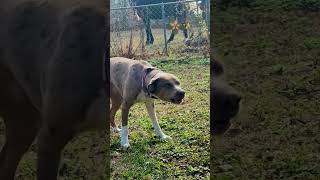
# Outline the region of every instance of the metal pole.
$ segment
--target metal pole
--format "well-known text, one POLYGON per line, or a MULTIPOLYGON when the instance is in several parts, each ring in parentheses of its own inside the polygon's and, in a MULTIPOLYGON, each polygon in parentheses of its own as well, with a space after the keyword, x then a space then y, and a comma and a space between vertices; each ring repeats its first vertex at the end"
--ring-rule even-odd
POLYGON ((196 2, 197 12, 198 17, 199 15, 199 5, 198 0, 196 2))
POLYGON ((207 2, 206 9, 207 7, 206 14, 207 14, 206 17, 207 24, 209 33, 210 31, 210 16, 211 18, 210 9, 211 9, 210 6, 210 0, 207 0, 207 2))
POLYGON ((164 52, 167 56, 168 55, 167 46, 167 42, 166 27, 165 16, 164 3, 161 4, 162 14, 163 25, 164 35, 164 39, 165 45, 164 52))
MULTIPOLYGON (((196 1, 197 13, 198 19, 196 20, 199 22, 197 22, 199 25, 200 21, 203 21, 202 15, 202 13, 200 18, 199 7, 200 6, 198 0, 196 1)), ((200 47, 200 42, 198 39, 197 43, 197 47, 200 47)), ((199 36, 201 32, 201 28, 199 28, 198 32, 199 30, 198 34, 199 33, 198 37, 199 36)))

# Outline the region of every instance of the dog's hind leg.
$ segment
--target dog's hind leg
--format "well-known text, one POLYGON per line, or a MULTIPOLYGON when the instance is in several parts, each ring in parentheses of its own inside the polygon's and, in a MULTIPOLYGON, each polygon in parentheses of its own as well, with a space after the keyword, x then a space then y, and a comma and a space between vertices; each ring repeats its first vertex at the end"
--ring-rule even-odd
POLYGON ((112 100, 110 101, 112 101, 110 113, 110 121, 112 129, 115 133, 119 132, 122 130, 118 128, 115 122, 115 117, 116 113, 120 107, 121 105, 121 99, 119 98, 112 98, 112 100))
POLYGON ((35 109, 26 96, 23 90, 19 85, 14 79, 11 73, 0 67, 0 82, 6 85, 0 88, 0 115, 4 118, 6 140, 0 154, 0 179, 7 180, 14 179, 15 173, 20 160, 25 152, 27 151, 30 145, 33 141, 37 133, 39 120, 39 112, 35 109))
MULTIPOLYGON (((38 175, 37 179, 42 180, 57 180, 57 174, 60 161, 60 156, 62 151, 64 147, 67 143, 73 136, 75 132, 73 128, 69 124, 67 125, 62 123, 58 123, 54 125, 53 124, 49 125, 49 124, 44 125, 40 131, 38 142, 38 154, 37 165, 38 175)), ((70 121, 66 118, 64 118, 64 121, 70 121)))
POLYGON ((134 104, 129 102, 134 102, 132 101, 124 101, 122 104, 122 121, 121 138, 121 146, 124 148, 128 148, 130 146, 128 138, 128 119, 129 111, 131 107, 134 104))
POLYGON ((30 145, 33 141, 37 133, 37 125, 33 122, 29 121, 29 123, 22 124, 10 123, 12 122, 16 122, 28 119, 32 119, 36 117, 28 116, 20 117, 17 119, 14 117, 5 118, 6 130, 6 141, 0 155, 0 179, 11 180, 9 179, 14 179, 15 173, 20 160, 25 152, 27 151, 30 145))
POLYGON ((148 101, 145 103, 148 113, 149 117, 151 118, 152 122, 155 132, 159 137, 164 138, 172 138, 169 136, 164 134, 162 131, 157 119, 155 112, 154 105, 154 101, 152 100, 153 101, 148 101))
POLYGON ((115 117, 116 113, 119 109, 121 105, 122 101, 122 98, 120 94, 115 91, 112 87, 112 85, 111 84, 110 91, 111 89, 110 94, 111 102, 110 119, 110 121, 113 132, 115 132, 116 133, 121 131, 122 130, 118 128, 115 122, 115 117))

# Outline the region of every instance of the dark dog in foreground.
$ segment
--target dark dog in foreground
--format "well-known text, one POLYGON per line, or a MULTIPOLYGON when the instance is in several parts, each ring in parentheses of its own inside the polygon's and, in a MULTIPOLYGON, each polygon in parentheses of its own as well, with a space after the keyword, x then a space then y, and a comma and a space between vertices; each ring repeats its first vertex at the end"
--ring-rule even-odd
POLYGON ((226 83, 224 77, 223 79, 224 69, 222 63, 216 60, 211 60, 211 102, 210 110, 213 115, 211 119, 210 125, 214 135, 218 135, 223 134, 228 130, 231 125, 231 119, 237 115, 239 111, 241 97, 230 85, 226 83))
POLYGON ((38 136, 37 179, 44 180, 56 180, 60 159, 60 155, 64 147, 76 134, 89 128, 105 127, 107 102, 106 91, 110 91, 105 86, 103 66, 103 59, 105 48, 105 17, 107 6, 102 0, 57 0, 53 1, 29 0, 1 0, 0 7, 0 115, 4 120, 6 141, 2 148, 0 156, 0 180, 7 180, 14 179, 16 168, 21 158, 37 135, 38 136))

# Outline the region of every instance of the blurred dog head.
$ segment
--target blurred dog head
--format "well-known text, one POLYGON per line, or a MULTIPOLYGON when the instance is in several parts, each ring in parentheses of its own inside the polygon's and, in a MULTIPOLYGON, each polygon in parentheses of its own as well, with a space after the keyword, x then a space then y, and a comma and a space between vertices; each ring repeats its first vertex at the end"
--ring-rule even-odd
POLYGON ((180 104, 185 96, 185 91, 180 87, 180 83, 178 79, 178 78, 171 74, 170 73, 160 72, 152 78, 148 86, 148 91, 160 99, 166 101, 171 102, 176 104, 180 104))
POLYGON ((237 115, 239 111, 240 105, 241 97, 229 84, 225 82, 224 78, 222 78, 224 71, 223 65, 220 61, 213 60, 211 66, 211 99, 212 103, 210 108, 213 113, 213 118, 211 118, 211 123, 213 130, 214 135, 218 135, 223 134, 228 130, 231 125, 231 119, 237 115))

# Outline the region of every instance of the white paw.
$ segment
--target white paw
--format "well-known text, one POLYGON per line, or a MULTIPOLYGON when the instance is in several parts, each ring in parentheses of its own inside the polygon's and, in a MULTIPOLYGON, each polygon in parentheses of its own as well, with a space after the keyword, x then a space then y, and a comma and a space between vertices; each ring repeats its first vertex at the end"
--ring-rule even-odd
POLYGON ((125 144, 121 144, 121 146, 122 148, 126 149, 131 145, 128 143, 123 143, 125 144))
POLYGON ((121 132, 121 129, 117 127, 114 128, 113 126, 112 129, 114 133, 118 133, 121 132))
POLYGON ((160 136, 162 139, 173 139, 169 136, 164 134, 160 136))
POLYGON ((121 145, 123 148, 127 148, 131 145, 129 145, 128 134, 128 127, 126 126, 122 126, 121 135, 121 145))

